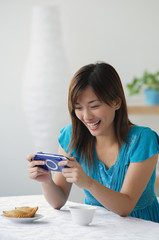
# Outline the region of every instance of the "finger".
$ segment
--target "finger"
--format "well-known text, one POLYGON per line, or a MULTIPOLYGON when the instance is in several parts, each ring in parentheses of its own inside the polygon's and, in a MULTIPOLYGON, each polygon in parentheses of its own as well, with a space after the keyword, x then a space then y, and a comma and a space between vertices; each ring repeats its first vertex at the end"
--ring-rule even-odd
POLYGON ((70 158, 70 160, 61 161, 57 164, 60 166, 66 166, 71 167, 75 166, 76 161, 75 158, 70 158))
POLYGON ((71 168, 75 168, 78 167, 79 164, 78 163, 74 158, 72 161, 72 159, 66 162, 68 163, 65 165, 71 168))
POLYGON ((45 173, 49 171, 47 170, 37 166, 34 167, 28 169, 29 174, 30 173, 38 172, 41 173, 45 173))
POLYGON ((35 168, 29 168, 28 173, 31 174, 38 173, 38 167, 33 167, 35 168))
POLYGON ((39 172, 34 171, 36 172, 29 173, 29 177, 32 179, 36 179, 36 178, 45 174, 47 173, 39 172))
POLYGON ((30 162, 31 160, 32 162, 32 160, 35 156, 35 154, 31 154, 27 156, 26 159, 27 160, 30 162))
POLYGON ((66 166, 67 165, 69 160, 65 160, 67 161, 61 161, 57 164, 60 166, 66 166))
POLYGON ((69 160, 74 161, 75 161, 77 160, 73 157, 69 157, 69 160))
POLYGON ((73 177, 69 177, 65 179, 67 180, 66 181, 70 183, 75 183, 76 182, 73 177))
POLYGON ((28 171, 29 177, 31 178, 35 178, 39 176, 49 174, 50 171, 44 169, 39 167, 33 167, 35 168, 30 168, 28 171))
POLYGON ((66 173, 71 174, 73 172, 72 168, 68 167, 70 168, 65 167, 67 168, 63 168, 62 171, 63 174, 68 174, 66 173))
POLYGON ((34 167, 39 165, 40 166, 45 165, 45 161, 39 161, 41 160, 37 161, 37 160, 34 161, 35 160, 31 161, 28 165, 30 167, 34 167))
POLYGON ((73 168, 75 166, 74 162, 70 161, 62 161, 57 164, 60 166, 64 166, 65 167, 66 166, 70 168, 73 168))

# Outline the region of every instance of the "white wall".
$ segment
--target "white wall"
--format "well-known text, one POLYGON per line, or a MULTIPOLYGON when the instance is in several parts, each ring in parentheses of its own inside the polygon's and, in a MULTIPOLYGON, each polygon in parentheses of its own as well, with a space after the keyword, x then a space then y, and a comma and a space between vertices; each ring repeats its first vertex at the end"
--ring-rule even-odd
MULTIPOLYGON (((0 107, 1 111, 0 120, 0 141, 1 151, 0 184, 0 196, 35 194, 41 193, 40 184, 29 179, 27 173, 27 162, 25 159, 26 155, 34 151, 34 147, 23 110, 21 102, 21 92, 22 76, 24 67, 27 57, 29 46, 31 19, 31 9, 34 4, 56 4, 60 6, 61 18, 64 44, 70 68, 72 74, 82 65, 101 60, 108 62, 116 68, 120 75, 124 86, 135 76, 141 75, 144 70, 155 71, 159 69, 158 59, 159 53, 159 18, 158 14, 159 10, 159 0, 153 0, 78 0, 49 0, 0 0, 0 84, 0 107)), ((132 120, 151 126, 158 132, 158 117, 144 119, 140 116, 132 120)), ((71 196, 71 200, 82 201, 83 197, 80 190, 75 188, 71 196)))

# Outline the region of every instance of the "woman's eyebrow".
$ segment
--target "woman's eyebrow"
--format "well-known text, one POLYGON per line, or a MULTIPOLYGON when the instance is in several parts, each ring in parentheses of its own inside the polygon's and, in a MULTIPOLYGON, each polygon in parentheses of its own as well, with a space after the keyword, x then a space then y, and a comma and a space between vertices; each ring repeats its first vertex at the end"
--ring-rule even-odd
POLYGON ((100 103, 101 101, 97 99, 96 100, 92 100, 87 103, 89 104, 97 102, 100 103))
MULTIPOLYGON (((100 103, 101 103, 101 101, 97 99, 93 100, 92 100, 88 102, 88 104, 97 103, 95 102, 100 103)), ((77 102, 73 105, 79 105, 81 104, 77 102)))

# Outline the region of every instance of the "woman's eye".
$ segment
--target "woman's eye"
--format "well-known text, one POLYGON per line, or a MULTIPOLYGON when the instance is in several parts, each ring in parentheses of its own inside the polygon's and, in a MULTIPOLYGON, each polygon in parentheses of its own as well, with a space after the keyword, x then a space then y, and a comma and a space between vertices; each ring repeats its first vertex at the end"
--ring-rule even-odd
POLYGON ((75 110, 81 110, 83 108, 79 107, 75 107, 75 110))
POLYGON ((98 106, 100 105, 98 105, 91 106, 92 109, 100 107, 98 106))

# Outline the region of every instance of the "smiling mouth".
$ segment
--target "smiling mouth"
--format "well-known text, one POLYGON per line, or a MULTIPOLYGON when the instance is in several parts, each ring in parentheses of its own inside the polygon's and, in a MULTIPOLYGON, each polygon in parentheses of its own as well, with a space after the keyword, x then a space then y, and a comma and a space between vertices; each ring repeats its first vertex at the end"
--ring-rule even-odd
POLYGON ((94 129, 100 124, 101 120, 96 121, 98 122, 90 123, 86 123, 89 128, 94 129))

